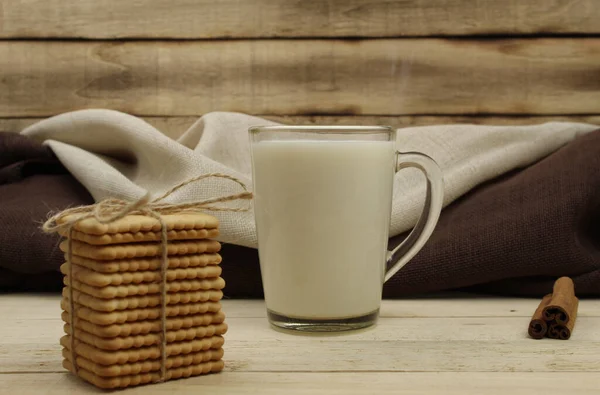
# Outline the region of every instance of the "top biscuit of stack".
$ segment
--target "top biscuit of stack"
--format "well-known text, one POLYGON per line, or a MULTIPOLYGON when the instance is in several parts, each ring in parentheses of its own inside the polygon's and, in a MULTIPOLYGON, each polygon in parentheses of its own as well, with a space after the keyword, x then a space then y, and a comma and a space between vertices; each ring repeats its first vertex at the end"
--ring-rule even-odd
MULTIPOLYGON (((161 225, 159 220, 155 218, 141 215, 130 215, 108 224, 102 224, 94 218, 87 218, 73 224, 72 239, 94 245, 105 245, 144 242, 156 242, 161 240, 161 225)), ((218 227, 219 223, 215 217, 201 213, 182 213, 161 215, 167 229, 168 240, 189 240, 213 238, 219 235, 218 227)), ((59 230, 60 234, 65 237, 69 237, 68 230, 59 230)), ((71 217, 67 216, 60 223, 68 221, 71 217)))

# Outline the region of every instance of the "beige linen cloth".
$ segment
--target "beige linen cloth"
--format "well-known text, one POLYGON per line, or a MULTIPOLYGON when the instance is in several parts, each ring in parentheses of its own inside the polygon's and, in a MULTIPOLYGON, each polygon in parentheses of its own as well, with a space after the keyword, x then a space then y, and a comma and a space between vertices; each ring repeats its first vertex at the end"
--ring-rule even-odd
MULTIPOLYGON (((129 200, 139 198, 149 191, 155 196, 188 179, 205 173, 222 172, 238 178, 251 189, 251 160, 248 127, 260 125, 277 125, 271 121, 239 113, 215 112, 204 115, 176 141, 171 139, 149 124, 134 116, 110 110, 91 109, 65 113, 39 122, 23 130, 23 134, 49 145, 66 168, 85 186, 96 201, 111 197, 129 200)), ((445 185, 444 205, 449 204, 476 186, 509 171, 532 164, 566 144, 581 134, 598 129, 594 125, 557 122, 531 126, 495 126, 461 125, 414 127, 399 129, 397 135, 397 148, 401 151, 418 151, 431 156, 442 168, 445 185)), ((396 173, 395 180, 390 236, 398 235, 414 226, 422 209, 425 184, 421 173, 412 168, 396 173)), ((219 241, 256 248, 257 244, 253 211, 244 212, 213 212, 220 220, 222 233, 219 241)), ((189 185, 167 198, 169 202, 189 201, 240 192, 239 186, 224 179, 212 179, 189 185)), ((239 202, 232 205, 242 205, 248 202, 239 202)))

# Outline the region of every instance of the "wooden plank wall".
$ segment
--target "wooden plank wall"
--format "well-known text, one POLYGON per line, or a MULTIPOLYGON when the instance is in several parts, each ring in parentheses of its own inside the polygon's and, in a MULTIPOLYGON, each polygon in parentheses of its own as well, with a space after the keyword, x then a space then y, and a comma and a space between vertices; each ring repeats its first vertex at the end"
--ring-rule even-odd
POLYGON ((17 130, 42 118, 81 108, 110 108, 141 116, 175 138, 200 115, 212 111, 239 111, 291 123, 419 125, 449 123, 525 124, 559 120, 572 120, 600 124, 600 0, 150 0, 0 0, 0 130, 17 130))

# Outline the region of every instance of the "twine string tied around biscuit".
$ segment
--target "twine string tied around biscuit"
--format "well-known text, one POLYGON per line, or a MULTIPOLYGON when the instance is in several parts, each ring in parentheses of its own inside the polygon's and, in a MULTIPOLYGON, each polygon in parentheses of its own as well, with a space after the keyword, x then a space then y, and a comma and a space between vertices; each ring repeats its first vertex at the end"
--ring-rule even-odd
POLYGON ((126 201, 114 198, 108 198, 95 204, 67 209, 50 217, 43 225, 43 232, 52 233, 62 230, 68 234, 67 260, 69 281, 68 293, 69 297, 70 343, 71 364, 75 373, 78 373, 77 355, 75 349, 75 305, 73 295, 73 285, 72 244, 74 227, 78 222, 92 217, 101 224, 109 224, 130 215, 142 215, 152 217, 158 220, 160 225, 160 320, 161 324, 160 339, 160 346, 161 369, 159 382, 166 381, 167 344, 166 331, 167 277, 166 273, 168 268, 168 235, 167 227, 162 215, 188 212, 193 213, 207 210, 237 212, 248 211, 249 207, 236 208, 218 205, 222 203, 240 200, 250 200, 253 196, 244 183, 237 178, 221 173, 209 173, 189 179, 177 185, 157 198, 151 200, 149 192, 137 201, 126 201), (240 186, 244 190, 239 193, 183 203, 167 203, 161 202, 184 186, 210 178, 219 178, 232 181, 240 186))

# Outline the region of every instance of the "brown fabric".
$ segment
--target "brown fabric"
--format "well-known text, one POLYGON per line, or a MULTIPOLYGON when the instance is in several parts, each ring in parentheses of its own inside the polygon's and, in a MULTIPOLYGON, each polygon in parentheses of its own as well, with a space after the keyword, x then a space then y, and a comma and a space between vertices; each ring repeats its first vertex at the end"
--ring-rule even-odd
POLYGON ((70 206, 93 203, 93 199, 87 192, 64 168, 49 149, 25 137, 14 133, 0 132, 0 225, 0 289, 60 289, 62 279, 57 270, 64 259, 58 245, 60 236, 43 234, 40 228, 49 211, 65 209, 70 206))
POLYGON ((56 158, 50 149, 35 141, 15 133, 0 132, 0 185, 18 181, 31 175, 40 174, 68 174, 64 168, 56 158))
MULTIPOLYGON (((600 130, 581 137, 544 159, 521 171, 508 175, 482 186, 444 210, 438 226, 426 248, 385 285, 385 294, 389 297, 470 286, 474 290, 509 295, 541 297, 552 292, 554 281, 560 276, 569 276, 574 280, 576 292, 579 296, 600 295, 600 130)), ((397 243, 400 238, 395 238, 391 244, 397 243)))
MULTIPOLYGON (((429 242, 417 256, 384 286, 384 297, 389 298, 456 289, 506 295, 539 297, 552 292, 553 283, 560 276, 570 276, 574 281, 578 296, 600 296, 600 130, 579 138, 537 163, 523 170, 506 175, 476 189, 444 210, 437 227, 429 242)), ((258 259, 255 251, 235 246, 223 246, 223 276, 227 279, 229 296, 262 297, 258 259)), ((390 239, 390 246, 395 246, 405 238, 406 234, 390 239)))

